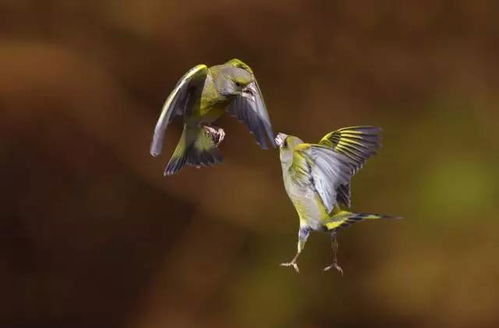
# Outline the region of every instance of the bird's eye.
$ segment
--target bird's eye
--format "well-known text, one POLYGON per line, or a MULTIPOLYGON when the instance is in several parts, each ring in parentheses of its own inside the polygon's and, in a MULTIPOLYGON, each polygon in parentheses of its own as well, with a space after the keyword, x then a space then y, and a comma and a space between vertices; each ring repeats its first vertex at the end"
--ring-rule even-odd
POLYGON ((236 81, 235 84, 238 88, 242 87, 242 84, 241 83, 236 81))
POLYGON ((288 143, 286 138, 283 143, 283 147, 286 148, 288 147, 288 143))

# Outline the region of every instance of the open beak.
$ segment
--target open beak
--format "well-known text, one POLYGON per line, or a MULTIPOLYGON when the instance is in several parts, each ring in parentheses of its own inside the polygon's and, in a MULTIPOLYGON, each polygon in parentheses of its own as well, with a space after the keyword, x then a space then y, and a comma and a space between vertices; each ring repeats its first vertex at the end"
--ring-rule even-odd
POLYGON ((289 136, 283 133, 278 133, 278 134, 275 138, 274 140, 277 145, 277 146, 281 147, 285 140, 285 139, 289 136))
POLYGON ((249 99, 249 100, 254 101, 257 94, 257 88, 254 82, 253 82, 249 84, 243 89, 242 90, 242 96, 249 99))

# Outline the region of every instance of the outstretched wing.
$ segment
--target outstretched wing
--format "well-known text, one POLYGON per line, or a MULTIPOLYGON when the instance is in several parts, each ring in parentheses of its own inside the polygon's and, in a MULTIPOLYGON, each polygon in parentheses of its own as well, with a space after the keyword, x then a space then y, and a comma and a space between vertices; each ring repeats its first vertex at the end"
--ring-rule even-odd
POLYGON ((168 125, 175 116, 183 115, 186 111, 189 97, 192 93, 194 88, 199 85, 206 78, 208 70, 208 66, 200 64, 194 67, 187 72, 177 83, 175 87, 166 100, 163 106, 162 111, 156 125, 150 149, 151 155, 155 157, 161 153, 163 145, 165 132, 168 125))
MULTIPOLYGON (((334 150, 336 152, 347 156, 353 168, 354 175, 364 164, 367 159, 376 153, 381 146, 381 129, 373 126, 355 126, 340 129, 329 133, 322 138, 319 143, 334 150)), ((341 185, 337 188, 337 200, 339 204, 348 208, 351 206, 350 196, 351 192, 349 184, 341 185)))
MULTIPOLYGON (((267 149, 267 137, 271 146, 275 148, 274 134, 272 130, 270 119, 266 108, 262 93, 255 78, 255 80, 247 86, 248 93, 244 96, 237 96, 228 107, 227 111, 245 124, 246 126, 255 137, 257 143, 262 149, 267 149)), ((228 65, 246 70, 254 76, 252 69, 245 63, 238 59, 232 59, 227 62, 228 65)))
POLYGON ((339 129, 329 133, 320 140, 319 144, 332 148, 336 152, 340 153, 348 157, 354 166, 356 172, 360 169, 368 158, 375 154, 381 146, 381 129, 373 126, 355 126, 339 129))
POLYGON ((296 181, 310 183, 319 196, 328 212, 331 212, 337 202, 338 192, 338 188, 342 185, 348 185, 353 172, 353 167, 347 157, 328 148, 320 145, 304 144, 296 147, 293 156, 293 163, 290 168, 292 174, 296 181))

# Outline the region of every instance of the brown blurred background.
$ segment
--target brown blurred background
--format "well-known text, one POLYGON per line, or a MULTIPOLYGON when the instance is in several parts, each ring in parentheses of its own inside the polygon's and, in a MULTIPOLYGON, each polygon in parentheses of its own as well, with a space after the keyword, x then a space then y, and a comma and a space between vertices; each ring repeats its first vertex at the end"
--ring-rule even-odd
POLYGON ((499 30, 497 1, 296 1, 197 1, 121 0, 91 1, 61 0, 0 0, 0 154, 1 158, 0 279, 0 327, 120 327, 137 328, 180 327, 499 327, 499 286, 498 235, 499 94, 499 30), (180 76, 196 63, 219 64, 235 56, 253 66, 264 93, 275 130, 298 135, 308 141, 318 140, 324 133, 346 125, 369 124, 384 127, 384 148, 353 180, 353 209, 401 215, 407 220, 358 224, 340 234, 340 262, 346 275, 320 272, 331 256, 327 235, 313 234, 301 259, 302 275, 277 265, 294 255, 298 219, 284 191, 276 150, 260 151, 243 125, 228 116, 217 122, 229 135, 221 146, 225 164, 209 169, 186 168, 173 177, 162 178, 162 170, 180 135, 179 122, 168 129, 166 151, 159 160, 148 156, 151 133, 164 100, 180 76))

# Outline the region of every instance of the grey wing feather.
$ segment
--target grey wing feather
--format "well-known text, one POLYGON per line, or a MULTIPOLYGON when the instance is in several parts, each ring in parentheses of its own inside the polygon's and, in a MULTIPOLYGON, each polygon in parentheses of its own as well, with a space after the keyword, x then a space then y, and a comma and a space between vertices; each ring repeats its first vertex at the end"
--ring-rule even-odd
POLYGON ((271 146, 275 147, 274 135, 267 110, 263 98, 261 91, 256 81, 255 82, 255 91, 254 100, 251 100, 245 97, 241 96, 236 97, 227 108, 227 111, 245 124, 250 131, 254 136, 258 145, 263 149, 267 149, 267 137, 271 146))
MULTIPOLYGON (((320 140, 320 144, 331 148, 336 152, 348 157, 349 161, 354 167, 354 174, 363 166, 367 159, 374 155, 381 146, 381 129, 373 126, 353 126, 339 129, 327 134, 320 140)), ((350 184, 340 185, 337 189, 337 200, 339 204, 348 208, 351 206, 351 193, 350 184)))
POLYGON ((340 185, 350 184, 349 182, 353 173, 353 168, 346 157, 323 146, 313 145, 305 153, 310 158, 309 164, 310 180, 321 199, 328 212, 331 212, 337 202, 338 191, 337 190, 340 185))
POLYGON ((187 110, 186 106, 188 102, 192 89, 193 83, 198 83, 206 78, 207 72, 207 65, 197 65, 188 71, 177 83, 175 87, 166 100, 164 104, 159 118, 155 127, 153 138, 150 149, 151 155, 155 157, 161 153, 164 141, 164 136, 168 125, 175 116, 183 115, 187 110))

